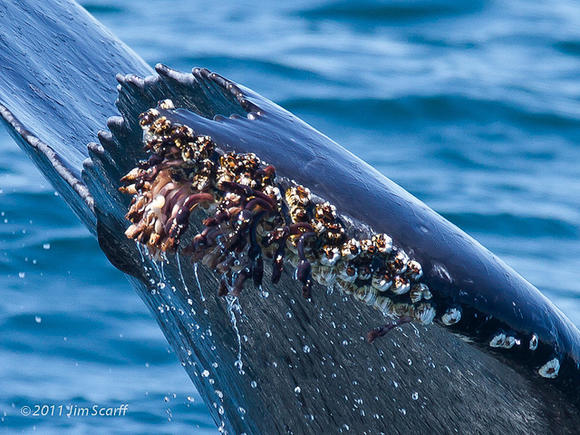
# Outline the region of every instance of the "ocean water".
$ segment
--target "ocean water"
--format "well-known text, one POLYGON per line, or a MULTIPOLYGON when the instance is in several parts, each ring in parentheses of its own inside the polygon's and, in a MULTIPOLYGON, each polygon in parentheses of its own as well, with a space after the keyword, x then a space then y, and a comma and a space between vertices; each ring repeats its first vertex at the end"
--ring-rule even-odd
MULTIPOLYGON (((106 0, 82 2, 85 7, 151 64, 162 62, 182 71, 202 65, 257 91, 300 116, 384 173, 491 249, 552 299, 580 327, 580 42, 580 5, 573 1, 400 1, 295 1, 283 6, 274 2, 154 2, 106 0)), ((159 433, 174 432, 216 433, 209 413, 146 308, 119 271, 110 266, 95 241, 4 131, 0 135, 0 430, 48 432, 106 430, 159 433), (121 419, 104 418, 22 417, 22 405, 65 404, 109 406, 128 405, 128 414, 121 419)))

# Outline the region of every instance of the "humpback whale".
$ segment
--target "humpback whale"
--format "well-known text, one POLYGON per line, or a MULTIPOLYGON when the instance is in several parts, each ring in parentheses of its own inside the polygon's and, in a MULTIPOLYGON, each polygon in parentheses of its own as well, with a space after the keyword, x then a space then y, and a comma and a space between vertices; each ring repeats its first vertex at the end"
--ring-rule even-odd
POLYGON ((8 129, 93 234, 112 264, 123 272, 150 309, 221 430, 229 433, 400 432, 574 432, 580 420, 580 332, 547 298, 489 251, 390 180, 319 132, 261 95, 201 67, 182 74, 160 64, 153 69, 72 1, 22 1, 0 4, 0 68, 0 113, 8 129), (282 246, 284 261, 275 262, 282 246), (213 169, 203 173, 204 160, 213 169))

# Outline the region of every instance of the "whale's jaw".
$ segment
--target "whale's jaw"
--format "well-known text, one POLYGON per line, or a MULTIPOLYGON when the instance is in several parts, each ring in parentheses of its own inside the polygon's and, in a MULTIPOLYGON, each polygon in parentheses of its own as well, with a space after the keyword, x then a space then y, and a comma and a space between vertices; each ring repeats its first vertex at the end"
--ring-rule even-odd
MULTIPOLYGON (((501 307, 486 302, 485 293, 471 295, 480 305, 467 301, 457 282, 478 281, 485 290, 497 277, 479 276, 475 267, 468 278, 438 250, 425 248, 446 240, 414 239, 408 236, 417 222, 433 227, 444 221, 423 205, 407 220, 408 230, 401 231, 352 205, 347 189, 332 189, 317 177, 330 173, 347 185, 351 165, 361 165, 353 173, 362 174, 368 167, 333 142, 258 95, 203 69, 186 75, 158 65, 158 76, 141 79, 131 76, 118 78, 122 87, 118 103, 122 117, 109 120, 110 133, 100 134, 101 144, 92 146, 84 177, 99 209, 99 191, 107 201, 105 209, 116 210, 100 218, 100 242, 111 261, 146 284, 141 297, 163 314, 164 330, 180 330, 178 353, 194 382, 210 402, 218 404, 216 420, 235 431, 248 430, 269 431, 263 420, 263 409, 274 416, 276 432, 338 429, 355 421, 359 430, 384 431, 386 419, 396 427, 408 425, 416 430, 447 427, 438 422, 441 402, 458 430, 473 430, 471 419, 463 419, 455 400, 459 391, 477 401, 492 400, 504 405, 477 410, 508 430, 520 431, 528 424, 514 415, 538 415, 536 398, 549 396, 561 404, 559 418, 574 421, 575 328, 565 321, 560 327, 561 345, 569 348, 558 357, 559 369, 545 366, 553 363, 554 343, 541 337, 542 320, 530 320, 522 326, 502 317, 501 307), (137 244, 123 233, 132 224, 124 217, 131 208, 130 196, 116 190, 133 192, 135 180, 119 181, 140 162, 147 161, 140 115, 168 99, 153 111, 155 119, 190 128, 226 152, 253 153, 267 164, 274 164, 277 175, 308 187, 322 202, 330 197, 344 221, 350 222, 349 234, 372 238, 377 229, 392 236, 393 244, 414 256, 424 268, 424 282, 430 288, 438 326, 423 326, 420 322, 395 330, 371 345, 365 340, 369 329, 391 322, 375 309, 377 299, 353 298, 338 284, 333 292, 317 278, 312 287, 310 300, 302 297, 303 282, 297 281, 293 264, 286 265, 280 281, 273 285, 270 265, 265 265, 262 286, 245 285, 224 291, 223 271, 195 259, 187 249, 166 249, 142 236, 137 244), (418 397, 424 397, 420 417, 409 423, 405 413, 416 406, 418 397), (244 413, 219 413, 220 402, 226 410, 242 406, 244 413), (327 397, 341 397, 353 407, 329 401, 327 397), (334 156, 322 164, 312 153, 334 156), (221 113, 206 103, 210 97, 217 100, 221 113), (495 338, 496 331, 511 331, 503 341, 495 338), (440 285, 442 280, 452 279, 456 285, 440 285), (468 372, 474 383, 459 379, 468 372), (135 264, 127 264, 126 259, 139 259, 135 264), (276 138, 275 129, 285 132, 276 138), (385 403, 385 397, 398 406, 385 403), (482 325, 476 320, 488 318, 482 325)), ((514 285, 504 292, 511 298, 523 297, 548 310, 555 309, 532 287, 453 226, 443 222, 439 231, 459 232, 464 239, 463 264, 469 264, 471 252, 512 276, 514 285)), ((374 187, 366 198, 358 196, 357 200, 384 204, 408 200, 411 208, 421 203, 370 170, 364 182, 374 187), (390 187, 381 193, 375 189, 390 187)), ((194 211, 182 247, 204 231, 207 212, 201 206, 194 211)), ((399 319, 409 313, 392 313, 399 319)))

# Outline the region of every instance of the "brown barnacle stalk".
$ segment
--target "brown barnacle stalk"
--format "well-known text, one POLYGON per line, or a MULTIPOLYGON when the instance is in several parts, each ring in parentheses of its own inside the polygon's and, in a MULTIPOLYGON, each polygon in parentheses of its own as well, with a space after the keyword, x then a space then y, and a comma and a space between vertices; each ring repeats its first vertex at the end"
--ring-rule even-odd
MULTIPOLYGON (((252 153, 220 152, 211 137, 197 134, 188 126, 174 124, 155 109, 151 109, 140 116, 140 123, 145 133, 145 150, 149 156, 123 177, 120 191, 133 197, 126 217, 132 223, 126 231, 127 236, 146 246, 154 256, 163 251, 176 252, 187 231, 192 212, 200 207, 205 214, 201 231, 180 251, 194 262, 201 262, 221 276, 217 295, 240 294, 248 282, 259 288, 264 276, 264 257, 272 259, 272 283, 279 283, 285 263, 295 264, 295 277, 302 285, 303 297, 310 298, 314 281, 326 286, 333 286, 380 311, 393 320, 369 333, 368 340, 372 341, 395 327, 413 320, 423 324, 431 323, 435 314, 428 286, 420 282, 423 273, 421 264, 407 255, 387 234, 370 234, 365 238, 354 238, 349 235, 334 205, 314 198, 308 187, 285 181, 286 188, 281 193, 282 185, 274 168, 252 153)), ((163 101, 159 108, 173 108, 171 101, 163 101)))

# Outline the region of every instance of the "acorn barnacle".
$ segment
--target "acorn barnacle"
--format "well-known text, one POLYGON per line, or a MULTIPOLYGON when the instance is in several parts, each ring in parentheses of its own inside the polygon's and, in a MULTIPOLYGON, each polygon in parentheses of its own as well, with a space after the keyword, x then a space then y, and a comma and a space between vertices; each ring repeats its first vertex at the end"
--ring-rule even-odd
POLYGON ((405 273, 406 276, 411 280, 415 281, 421 278, 423 274, 422 268, 421 264, 418 261, 414 260, 410 260, 407 264, 407 269, 405 273))
POLYGON ((453 308, 448 308, 442 316, 441 315, 441 320, 443 324, 448 326, 453 325, 457 323, 461 320, 461 311, 460 309, 456 307, 451 307, 453 308))
POLYGON ((357 269, 353 264, 349 263, 341 263, 339 266, 337 276, 342 280, 348 283, 353 283, 357 278, 358 274, 357 269))
POLYGON ((345 242, 341 248, 341 255, 347 260, 351 260, 357 257, 361 250, 359 241, 355 239, 351 239, 345 242))
POLYGON ((382 234, 376 234, 372 236, 372 242, 376 248, 377 251, 381 254, 389 254, 392 250, 393 246, 391 237, 385 234, 381 233, 382 234))
POLYGON ((324 245, 321 250, 320 261, 322 265, 329 266, 333 266, 339 261, 341 257, 339 249, 335 246, 324 245))
POLYGON ((539 368, 538 372, 542 377, 550 379, 556 378, 558 375, 560 367, 560 362, 558 358, 554 358, 549 361, 539 368))
POLYGON ((385 271, 379 271, 373 274, 371 285, 379 292, 384 292, 388 290, 392 284, 392 279, 389 273, 385 271))
POLYGON ((359 242, 360 250, 360 257, 368 259, 373 257, 378 251, 374 243, 369 239, 364 239, 359 242))
POLYGON ((310 203, 311 199, 311 192, 307 187, 301 186, 296 187, 292 187, 287 190, 285 196, 289 206, 291 207, 306 207, 310 203))
POLYGON ((397 295, 401 295, 406 293, 409 292, 410 288, 411 288, 410 283, 407 279, 402 276, 398 275, 393 278, 393 282, 391 287, 391 291, 395 294, 397 295))
POLYGON ((507 335, 503 332, 499 332, 491 339, 489 345, 494 348, 502 348, 509 349, 513 347, 516 343, 516 339, 514 337, 507 335))
POLYGON ((409 261, 409 258, 405 252, 401 250, 396 250, 398 251, 393 251, 393 255, 388 259, 387 263, 391 271, 396 274, 400 274, 404 273, 407 269, 407 265, 409 261))
POLYGON ((539 340, 537 334, 532 334, 532 335, 529 342, 529 349, 533 351, 537 349, 539 340))

